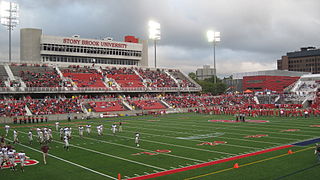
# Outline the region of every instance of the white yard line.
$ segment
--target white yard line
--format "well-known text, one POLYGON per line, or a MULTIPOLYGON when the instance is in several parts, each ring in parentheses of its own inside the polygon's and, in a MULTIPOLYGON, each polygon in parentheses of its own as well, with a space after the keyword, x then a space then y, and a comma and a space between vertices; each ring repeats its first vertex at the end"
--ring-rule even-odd
MULTIPOLYGON (((154 152, 154 151, 146 149, 140 148, 139 146, 139 148, 131 146, 124 145, 122 144, 114 143, 102 140, 100 140, 92 138, 86 137, 82 137, 85 139, 94 140, 92 141, 97 141, 105 143, 114 145, 119 146, 120 146, 133 149, 146 151, 151 152, 155 153, 154 152)), ((170 156, 182 159, 185 159, 198 162, 202 162, 203 163, 207 161, 204 161, 196 159, 184 157, 166 153, 160 153, 158 154, 163 155, 170 156)), ((121 136, 117 135, 117 137, 124 137, 126 136, 121 136)), ((131 138, 129 139, 133 139, 135 138, 131 138)), ((145 141, 144 139, 143 141, 145 141)))
MULTIPOLYGON (((289 125, 293 125, 302 126, 300 125, 308 126, 304 123, 299 123, 293 122, 296 120, 292 119, 294 120, 290 120, 287 122, 280 121, 274 122, 277 120, 268 120, 272 123, 279 124, 283 124, 287 129, 288 127, 288 123, 289 125)), ((260 126, 273 126, 266 123, 246 123, 246 125, 251 126, 259 125, 260 126)), ((182 123, 186 124, 186 123, 190 124, 190 123, 192 124, 205 123, 207 122, 196 122, 198 123, 191 122, 187 122, 185 121, 182 123)), ((228 127, 245 127, 243 126, 231 126, 231 124, 228 124, 228 127)), ((305 128, 312 129, 316 131, 316 129, 312 127, 302 127, 305 128)), ((177 122, 170 122, 172 121, 168 122, 168 123, 172 123, 173 124, 177 122)), ((315 121, 314 123, 320 123, 315 121)), ((309 122, 307 123, 311 123, 313 122, 309 122)))
MULTIPOLYGON (((246 146, 236 145, 228 144, 220 144, 222 145, 236 147, 244 148, 249 149, 263 149, 261 148, 246 146)), ((163 135, 158 135, 147 133, 142 133, 145 134, 156 136, 169 138, 178 140, 176 137, 167 136, 163 135)), ((197 140, 187 139, 183 139, 184 140, 196 142, 203 142, 205 141, 197 140)), ((152 141, 143 139, 145 140, 143 141, 147 141, 154 142, 152 141)), ((127 132, 135 132, 133 131, 128 131, 127 129, 127 132)), ((197 135, 195 134, 190 134, 193 135, 197 135)), ((159 142, 159 143, 163 144, 160 142, 159 142)), ((180 140, 182 139, 179 139, 179 141, 180 140)))
MULTIPOLYGON (((154 151, 152 150, 144 149, 139 147, 139 148, 137 147, 125 145, 117 143, 114 143, 102 140, 91 138, 83 136, 82 138, 84 139, 88 139, 91 140, 105 143, 128 148, 133 149, 146 151, 154 153, 154 151)), ((202 162, 203 163, 207 161, 205 161, 196 159, 180 156, 175 155, 166 153, 159 153, 160 155, 171 156, 176 158, 185 159, 198 162, 202 162)), ((123 136, 116 135, 118 136, 116 137, 123 137, 129 139, 127 138, 129 137, 123 136)), ((81 137, 75 136, 72 137, 80 138, 81 137)), ((98 134, 95 132, 90 132, 93 133, 98 134)), ((133 138, 129 138, 130 139, 135 139, 133 138)), ((73 130, 73 132, 75 131, 77 130, 73 130)), ((113 135, 109 135, 107 136, 111 136, 113 135)), ((55 133, 57 133, 56 131, 55 133)), ((144 139, 143 141, 145 141, 144 139)))
MULTIPOLYGON (((264 133, 285 135, 299 136, 303 136, 312 137, 311 135, 303 135, 285 133, 274 132, 266 131, 249 130, 247 130, 237 129, 240 131, 244 131, 260 133, 264 133)), ((191 128, 197 128, 197 130, 196 129, 193 129, 193 131, 208 131, 210 130, 198 130, 199 129, 200 129, 204 126, 194 126, 191 128)), ((269 136, 269 138, 283 139, 288 140, 300 140, 298 139, 288 138, 272 137, 269 136)), ((245 135, 249 135, 247 134, 235 133, 225 132, 224 133, 228 134, 245 135)), ((167 128, 169 127, 167 126, 161 125, 157 124, 159 125, 146 125, 149 126, 163 126, 167 128)), ((190 129, 182 128, 176 128, 175 126, 175 129, 181 129, 190 131, 190 129)), ((209 127, 207 126, 203 127, 205 128, 209 127)), ((210 128, 214 128, 216 127, 212 127, 210 128)), ((182 126, 184 125, 179 125, 182 126)), ((134 127, 136 127, 135 125, 134 127)), ((140 128, 139 126, 138 128, 140 128)))
MULTIPOLYGON (((195 150, 200 151, 211 152, 220 154, 235 155, 237 154, 228 153, 219 151, 218 151, 202 149, 198 148, 194 148, 186 146, 173 144, 160 142, 158 141, 154 141, 143 139, 142 141, 150 142, 155 143, 171 146, 180 147, 182 148, 195 150)), ((120 144, 116 143, 106 142, 108 141, 103 141, 103 142, 107 143, 121 146, 128 147, 136 149, 140 149, 142 148, 137 148, 120 144)), ((125 136, 121 136, 117 134, 117 137, 121 137, 129 139, 133 139, 135 138, 125 136)), ((188 160, 190 160, 202 162, 207 162, 205 161, 199 160, 188 158, 188 160)), ((93 133, 98 134, 94 131, 90 132, 93 133)), ((106 134, 106 135, 111 136, 113 135, 106 134)), ((164 137, 169 137, 167 136, 161 136, 164 137)), ((96 140, 98 141, 102 141, 103 140, 96 140)), ((150 150, 149 150, 147 151, 154 152, 150 150)), ((185 160, 186 158, 187 157, 183 157, 185 160)), ((134 131, 130 131, 128 132, 132 132, 134 131)), ((155 136, 159 136, 161 135, 157 135, 155 136)), ((93 139, 91 140, 95 140, 97 139, 93 139)), ((181 157, 183 156, 179 156, 179 157, 183 158, 181 157)), ((75 131, 77 130, 72 130, 75 131)), ((82 137, 85 138, 87 137, 82 137)), ((151 135, 153 135, 152 133, 151 135)), ((171 136, 170 138, 172 138, 171 136)), ((248 146, 247 148, 249 148, 248 146)), ((259 149, 261 149, 260 147, 259 149)), ((175 154, 174 156, 176 156, 175 154)))
MULTIPOLYGON (((74 145, 70 144, 70 146, 75 147, 79 149, 85 150, 91 152, 92 152, 106 156, 118 159, 125 161, 126 161, 137 164, 153 168, 161 170, 166 171, 166 169, 143 163, 139 162, 124 158, 120 157, 105 153, 90 149, 79 146, 74 145)), ((52 141, 60 144, 64 144, 64 143, 54 140, 52 141)), ((17 131, 25 134, 28 134, 26 133, 21 131, 17 131)), ((33 135, 33 136, 37 137, 34 135, 33 135)))
MULTIPOLYGON (((246 146, 237 145, 227 144, 221 144, 227 146, 239 147, 249 149, 262 149, 262 148, 246 146)), ((146 141, 155 143, 159 143, 163 144, 163 143, 157 141, 145 140, 144 138, 144 141, 146 141)), ((182 134, 192 134, 190 133, 178 132, 174 131, 169 131, 172 132, 182 134)), ((169 136, 168 136, 157 135, 155 136, 166 137, 173 138, 169 136)), ((246 140, 234 138, 232 138, 233 139, 246 141, 246 140)), ((170 132, 167 130, 155 130, 158 131, 165 131, 170 132)), ((268 144, 273 144, 277 145, 280 143, 270 143, 268 144)), ((143 128, 139 127, 137 128, 145 129, 147 128, 143 128)), ((137 127, 135 126, 131 127, 128 128, 130 128, 137 127)), ((254 142, 258 142, 260 141, 251 141, 254 142)), ((189 148, 191 147, 186 147, 185 145, 185 148, 189 148)), ((127 137, 125 136, 119 136, 122 137, 127 137)), ((199 142, 204 142, 202 141, 196 141, 199 142)), ((265 142, 260 142, 262 143, 267 143, 265 142)), ((167 145, 168 145, 168 143, 164 143, 167 145)), ((220 137, 223 138, 227 138, 225 137, 220 137)), ((132 132, 134 131, 130 131, 128 132, 132 132)), ((155 134, 152 134, 150 135, 154 135, 155 134)), ((134 139, 132 138, 131 138, 129 139, 134 139)), ((230 138, 228 138, 226 139, 230 139, 230 138)), ((96 124, 98 124, 97 122, 96 124)), ((194 135, 193 133, 192 135, 194 135)), ((175 137, 174 139, 176 139, 175 137)), ((172 143, 171 145, 173 145, 172 143)))
MULTIPOLYGON (((98 174, 105 177, 109 177, 108 178, 117 180, 117 178, 105 174, 94 170, 78 164, 64 159, 54 155, 50 154, 47 155, 49 156, 62 161, 73 165, 81 168, 87 170, 96 174, 98 174)), ((40 153, 42 154, 42 152, 38 150, 33 148, 20 143, 17 145, 20 145, 24 147, 40 153)), ((12 141, 6 138, 8 140, 12 142, 12 141)))
MULTIPOLYGON (((269 136, 265 138, 278 139, 291 140, 296 141, 301 139, 284 138, 276 137, 269 136)), ((246 136, 251 134, 235 133, 225 132, 223 133, 228 134, 241 135, 246 136)), ((138 127, 130 125, 131 126, 126 128, 135 128, 146 129, 150 130, 150 128, 146 128, 138 127)), ((211 132, 212 134, 212 131, 208 130, 194 130, 192 131, 205 132, 209 132, 207 133, 211 132)), ((154 131, 160 131, 175 132, 175 131, 164 130, 152 129, 154 131)), ((189 130, 190 132, 190 129, 182 128, 175 128, 178 129, 189 130)), ((193 135, 195 134, 189 133, 182 133, 185 134, 189 134, 193 135)), ((242 139, 238 139, 239 141, 242 139)), ((260 131, 257 132, 261 133, 260 131)), ((223 138, 225 137, 220 137, 223 138)))

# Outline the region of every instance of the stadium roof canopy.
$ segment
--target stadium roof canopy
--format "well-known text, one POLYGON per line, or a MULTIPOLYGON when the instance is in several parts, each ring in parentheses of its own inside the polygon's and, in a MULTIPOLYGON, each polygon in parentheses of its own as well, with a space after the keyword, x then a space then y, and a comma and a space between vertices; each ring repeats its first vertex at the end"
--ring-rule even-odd
POLYGON ((237 73, 233 74, 233 79, 243 79, 243 77, 248 76, 287 76, 296 77, 300 77, 307 74, 310 74, 310 72, 298 72, 294 71, 280 70, 264 70, 266 71, 261 71, 247 72, 237 73))

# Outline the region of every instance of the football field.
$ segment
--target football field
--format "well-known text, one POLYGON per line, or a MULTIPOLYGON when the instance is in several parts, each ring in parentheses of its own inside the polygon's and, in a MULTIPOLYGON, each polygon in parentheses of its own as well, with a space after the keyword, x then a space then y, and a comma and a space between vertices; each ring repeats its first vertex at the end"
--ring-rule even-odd
MULTIPOLYGON (((320 176, 320 166, 314 154, 315 143, 320 141, 320 118, 313 117, 309 118, 295 117, 247 117, 248 122, 235 122, 233 116, 187 113, 183 114, 172 114, 160 116, 150 116, 122 117, 86 120, 60 121, 60 126, 72 126, 72 136, 69 152, 63 149, 64 142, 60 140, 59 132, 55 130, 54 122, 31 124, 12 125, 9 134, 6 138, 8 142, 13 140, 13 129, 18 130, 20 143, 13 145, 17 151, 24 150, 29 159, 38 161, 40 163, 24 167, 26 172, 12 171, 8 168, 0 170, 1 179, 25 180, 30 179, 62 180, 66 179, 70 180, 117 179, 120 173, 122 179, 146 179, 150 178, 159 179, 272 179, 314 179, 320 176), (53 141, 49 144, 50 150, 46 166, 42 161, 42 155, 39 144, 36 140, 36 127, 49 127, 53 129, 53 141), (79 137, 78 126, 91 124, 91 134, 84 133, 84 137, 79 137), (113 135, 111 131, 111 124, 122 122, 123 131, 113 135), (27 132, 33 128, 34 140, 32 145, 28 144, 27 132), (99 124, 104 124, 104 132, 103 136, 98 136, 96 128, 99 124), (138 131, 141 136, 140 147, 135 146, 135 135, 138 131)), ((4 128, 0 128, 0 135, 4 134, 4 128)), ((19 160, 16 167, 20 167, 19 160)))

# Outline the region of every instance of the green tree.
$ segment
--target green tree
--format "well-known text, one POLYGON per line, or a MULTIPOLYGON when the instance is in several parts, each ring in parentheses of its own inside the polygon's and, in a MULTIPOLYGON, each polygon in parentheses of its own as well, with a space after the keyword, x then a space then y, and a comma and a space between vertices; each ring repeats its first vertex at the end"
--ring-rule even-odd
POLYGON ((197 79, 197 77, 195 73, 194 72, 190 72, 188 75, 190 78, 196 81, 197 79))

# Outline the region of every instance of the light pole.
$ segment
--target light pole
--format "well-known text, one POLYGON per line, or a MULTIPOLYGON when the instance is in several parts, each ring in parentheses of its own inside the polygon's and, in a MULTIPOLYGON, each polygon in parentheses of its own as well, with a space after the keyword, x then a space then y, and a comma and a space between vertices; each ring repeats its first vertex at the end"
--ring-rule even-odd
POLYGON ((17 3, 2 1, 0 5, 1 24, 8 28, 9 34, 9 62, 11 62, 11 32, 13 29, 19 22, 18 18, 19 16, 19 6, 17 3))
POLYGON ((155 40, 154 41, 154 60, 155 68, 157 67, 156 60, 156 47, 157 41, 161 39, 160 26, 161 25, 157 22, 153 21, 149 21, 148 25, 149 27, 149 39, 155 40))
POLYGON ((216 72, 216 66, 215 51, 215 47, 217 42, 220 42, 220 32, 217 32, 210 30, 207 31, 207 36, 208 42, 212 43, 213 44, 213 48, 214 62, 214 83, 218 82, 217 81, 216 72))

